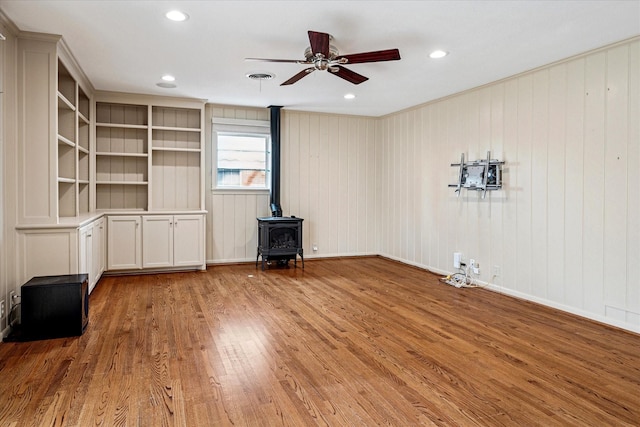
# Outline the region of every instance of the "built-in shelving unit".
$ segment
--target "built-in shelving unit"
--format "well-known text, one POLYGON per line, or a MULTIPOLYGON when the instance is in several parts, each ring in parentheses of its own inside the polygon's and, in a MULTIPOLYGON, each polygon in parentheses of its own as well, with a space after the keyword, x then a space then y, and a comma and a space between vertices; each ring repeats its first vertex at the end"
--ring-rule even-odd
POLYGON ((148 204, 148 106, 123 104, 105 103, 96 103, 96 208, 101 210, 106 209, 126 209, 147 210, 148 204))
POLYGON ((153 106, 152 111, 152 174, 154 182, 152 198, 153 208, 158 210, 181 209, 201 209, 200 202, 201 182, 200 178, 202 149, 202 118, 200 109, 174 108, 153 106))
POLYGON ((192 108, 183 107, 177 100, 179 106, 163 105, 156 105, 146 97, 144 103, 132 103, 97 101, 96 106, 96 209, 101 210, 203 210, 201 193, 203 164, 202 149, 202 105, 192 108))
POLYGON ((62 61, 58 59, 57 86, 57 155, 58 217, 73 217, 90 211, 90 99, 70 73, 62 61))

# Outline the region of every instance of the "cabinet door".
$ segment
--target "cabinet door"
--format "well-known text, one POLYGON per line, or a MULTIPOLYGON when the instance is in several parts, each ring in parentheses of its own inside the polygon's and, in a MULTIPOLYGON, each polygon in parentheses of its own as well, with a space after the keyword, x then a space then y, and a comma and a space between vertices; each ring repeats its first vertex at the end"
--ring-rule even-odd
POLYGON ((89 283, 90 289, 92 284, 92 272, 93 264, 92 260, 93 248, 93 225, 88 225, 80 229, 79 238, 79 265, 78 274, 89 274, 89 283))
POLYGON ((107 258, 108 270, 140 269, 142 265, 141 216, 110 216, 108 219, 108 226, 107 230, 108 238, 108 256, 107 258))
POLYGON ((169 267, 173 265, 174 260, 173 253, 174 236, 173 235, 174 221, 173 216, 157 216, 143 216, 143 268, 169 267))
POLYGON ((204 220, 202 215, 176 215, 174 218, 174 266, 187 266, 202 265, 204 268, 204 220))
POLYGON ((100 219, 94 223, 92 237, 93 246, 91 275, 89 293, 93 289, 103 273, 105 269, 105 242, 106 244, 104 225, 104 219, 100 219))

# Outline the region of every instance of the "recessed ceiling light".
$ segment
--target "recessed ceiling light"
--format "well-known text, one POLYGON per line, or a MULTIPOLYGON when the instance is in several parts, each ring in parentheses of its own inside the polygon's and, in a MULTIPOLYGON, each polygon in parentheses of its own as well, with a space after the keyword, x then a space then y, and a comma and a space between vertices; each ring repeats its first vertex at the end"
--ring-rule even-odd
POLYGON ((180 22, 187 20, 189 17, 187 14, 178 10, 174 10, 167 12, 165 16, 169 19, 173 21, 180 22))
POLYGON ((432 52, 429 54, 430 58, 437 59, 442 58, 448 55, 448 52, 441 50, 436 50, 432 52))
POLYGON ((163 75, 162 78, 163 81, 171 82, 175 81, 175 77, 167 74, 168 75, 163 75))
POLYGON ((344 95, 344 99, 348 99, 349 100, 356 98, 355 94, 349 93, 344 95))

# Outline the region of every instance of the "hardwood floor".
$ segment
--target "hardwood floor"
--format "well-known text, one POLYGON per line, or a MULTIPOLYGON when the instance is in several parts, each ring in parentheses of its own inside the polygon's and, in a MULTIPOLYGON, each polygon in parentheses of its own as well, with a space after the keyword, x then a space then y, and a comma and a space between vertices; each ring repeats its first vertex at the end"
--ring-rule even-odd
POLYGON ((271 426, 364 426, 381 425, 404 426, 640 426, 640 336, 481 289, 458 289, 442 284, 430 273, 381 258, 308 260, 304 268, 258 270, 252 265, 214 266, 203 272, 102 278, 90 299, 90 324, 82 337, 0 345, 0 425, 67 426, 271 426))

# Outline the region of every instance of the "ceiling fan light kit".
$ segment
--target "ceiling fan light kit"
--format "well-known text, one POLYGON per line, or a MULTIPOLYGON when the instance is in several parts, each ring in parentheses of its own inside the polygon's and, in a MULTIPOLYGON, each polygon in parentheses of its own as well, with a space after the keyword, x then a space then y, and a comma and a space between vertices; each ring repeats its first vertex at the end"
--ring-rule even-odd
POLYGON ((245 58, 251 60, 270 62, 293 63, 310 66, 295 75, 281 84, 281 86, 290 85, 298 81, 307 75, 315 71, 328 71, 332 74, 337 76, 354 84, 359 84, 369 79, 368 78, 344 67, 341 65, 400 60, 399 49, 390 49, 346 55, 340 55, 338 49, 329 42, 334 38, 326 33, 312 31, 308 31, 310 46, 306 48, 304 53, 305 59, 301 60, 274 59, 254 58, 245 58))

